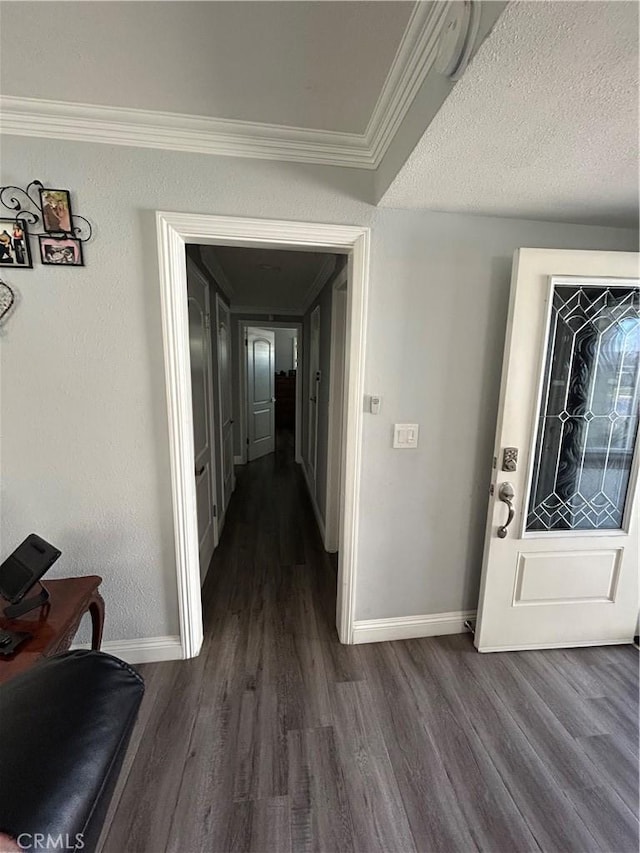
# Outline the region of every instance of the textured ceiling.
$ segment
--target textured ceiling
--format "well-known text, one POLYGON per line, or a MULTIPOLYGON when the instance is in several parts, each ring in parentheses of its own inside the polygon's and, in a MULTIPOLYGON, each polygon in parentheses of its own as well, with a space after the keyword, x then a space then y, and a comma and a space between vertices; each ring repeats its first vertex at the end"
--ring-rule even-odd
POLYGON ((514 2, 510 4, 380 202, 382 206, 440 210, 577 222, 635 226, 638 220, 638 3, 627 2, 514 2))
POLYGON ((240 248, 217 246, 201 246, 201 259, 215 274, 215 261, 211 262, 212 254, 222 269, 233 290, 231 299, 233 308, 244 307, 267 309, 274 313, 298 311, 302 314, 302 308, 311 289, 327 258, 327 253, 305 252, 281 250, 240 248))
POLYGON ((2 94, 109 106, 134 108, 347 132, 364 133, 415 3, 411 2, 117 2, 50 2, 1 2, 2 48, 1 69, 2 94))

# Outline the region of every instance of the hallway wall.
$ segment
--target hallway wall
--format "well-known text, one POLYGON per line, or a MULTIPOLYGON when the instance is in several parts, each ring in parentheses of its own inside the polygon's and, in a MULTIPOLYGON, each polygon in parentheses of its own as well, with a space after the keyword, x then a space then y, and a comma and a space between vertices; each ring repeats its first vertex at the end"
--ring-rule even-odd
POLYGON ((307 402, 311 393, 308 365, 310 352, 310 316, 316 306, 320 305, 320 365, 321 377, 318 396, 318 425, 316 491, 315 499, 323 524, 326 520, 326 495, 329 447, 328 446, 330 369, 331 327, 333 284, 346 263, 346 256, 338 256, 334 272, 304 316, 303 330, 304 353, 302 374, 303 388, 303 463, 309 467, 309 409, 307 402))
POLYGON ((7 554, 33 529, 60 547, 63 553, 50 576, 98 573, 104 577, 107 640, 175 637, 178 619, 155 215, 156 209, 362 225, 371 227, 371 267, 367 327, 366 392, 382 395, 381 415, 364 415, 357 590, 357 618, 367 619, 462 610, 476 605, 512 253, 519 246, 633 250, 638 236, 632 231, 554 223, 378 209, 367 203, 370 177, 355 170, 214 157, 86 143, 3 137, 2 142, 2 183, 24 185, 35 176, 51 186, 70 187, 74 208, 95 223, 95 238, 85 248, 86 268, 44 267, 3 276, 20 291, 18 308, 2 329, 2 554, 7 554), (394 421, 420 422, 420 448, 397 452, 390 446, 394 421), (451 505, 451 483, 455 483, 455 513, 451 505))

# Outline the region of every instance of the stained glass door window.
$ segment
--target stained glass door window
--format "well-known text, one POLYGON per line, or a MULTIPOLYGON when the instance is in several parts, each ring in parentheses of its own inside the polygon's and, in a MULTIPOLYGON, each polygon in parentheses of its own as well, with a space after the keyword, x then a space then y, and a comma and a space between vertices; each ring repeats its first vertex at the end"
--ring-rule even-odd
POLYGON ((553 285, 551 315, 531 486, 526 524, 526 531, 542 531, 620 529, 623 523, 638 430, 640 373, 640 287, 620 286, 585 282, 573 284, 557 283, 553 285))

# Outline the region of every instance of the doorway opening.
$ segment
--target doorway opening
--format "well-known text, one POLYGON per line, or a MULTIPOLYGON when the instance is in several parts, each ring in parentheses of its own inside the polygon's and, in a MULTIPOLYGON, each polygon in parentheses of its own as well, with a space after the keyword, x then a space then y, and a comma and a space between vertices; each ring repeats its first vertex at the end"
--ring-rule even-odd
MULTIPOLYGON (((342 306, 344 332, 342 357, 345 368, 339 381, 322 381, 323 367, 316 369, 310 348, 313 337, 330 342, 341 325, 320 309, 313 322, 289 312, 282 316, 266 308, 257 318, 250 307, 224 297, 224 281, 216 298, 216 346, 210 345, 211 359, 217 353, 216 374, 225 363, 232 380, 227 385, 231 407, 225 409, 225 390, 220 385, 211 397, 210 424, 229 424, 232 441, 213 438, 211 460, 216 484, 216 502, 223 493, 223 505, 214 504, 214 519, 226 518, 225 467, 242 460, 243 449, 237 440, 243 427, 235 415, 243 410, 235 404, 235 395, 240 393, 240 382, 232 381, 243 360, 233 358, 236 320, 247 321, 250 329, 302 328, 297 340, 296 388, 308 382, 303 391, 303 420, 321 409, 317 390, 326 397, 328 420, 325 439, 331 433, 332 447, 340 449, 325 466, 324 485, 320 483, 321 460, 329 457, 319 450, 321 429, 300 429, 295 453, 308 454, 303 469, 316 514, 327 520, 321 533, 326 542, 327 528, 331 526, 339 555, 336 612, 337 633, 342 643, 353 643, 353 631, 357 552, 366 303, 368 280, 369 231, 365 228, 194 215, 157 213, 164 349, 167 391, 179 613, 183 658, 198 655, 203 639, 199 557, 198 504, 194 479, 195 440, 194 403, 198 391, 192 392, 191 349, 186 253, 187 246, 214 247, 217 255, 235 248, 323 254, 340 264, 341 286, 336 274, 325 298, 334 299, 334 288, 345 292, 338 299, 342 306), (327 501, 327 485, 334 489, 337 499, 327 501), (342 404, 339 415, 335 410, 337 402, 342 404)), ((235 479, 227 473, 226 480, 232 493, 235 479)), ((218 537, 223 524, 217 523, 218 537)))

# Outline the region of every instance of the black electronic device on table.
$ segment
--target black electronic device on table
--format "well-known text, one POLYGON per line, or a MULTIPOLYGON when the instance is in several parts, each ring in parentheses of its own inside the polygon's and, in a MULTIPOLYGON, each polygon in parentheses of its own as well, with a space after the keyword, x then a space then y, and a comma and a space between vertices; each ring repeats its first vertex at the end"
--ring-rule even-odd
POLYGON ((0 595, 11 603, 4 609, 4 615, 8 618, 16 618, 46 603, 49 597, 49 593, 39 580, 61 555, 60 550, 35 534, 30 534, 0 566, 0 595), (36 583, 40 583, 41 590, 37 595, 28 598, 24 597, 36 583))

